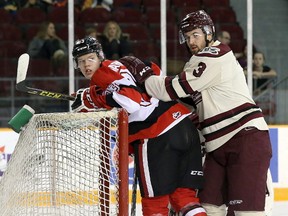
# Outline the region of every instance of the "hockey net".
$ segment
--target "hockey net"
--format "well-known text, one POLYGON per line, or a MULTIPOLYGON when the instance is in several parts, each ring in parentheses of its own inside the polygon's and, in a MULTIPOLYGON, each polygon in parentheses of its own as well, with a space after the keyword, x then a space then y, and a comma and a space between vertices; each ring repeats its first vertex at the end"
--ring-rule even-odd
POLYGON ((0 183, 0 215, 10 216, 35 215, 59 215, 63 216, 96 215, 106 216, 115 215, 128 215, 128 126, 127 113, 119 109, 114 109, 110 111, 102 111, 87 113, 65 113, 35 114, 20 134, 19 139, 8 165, 7 169, 0 183))

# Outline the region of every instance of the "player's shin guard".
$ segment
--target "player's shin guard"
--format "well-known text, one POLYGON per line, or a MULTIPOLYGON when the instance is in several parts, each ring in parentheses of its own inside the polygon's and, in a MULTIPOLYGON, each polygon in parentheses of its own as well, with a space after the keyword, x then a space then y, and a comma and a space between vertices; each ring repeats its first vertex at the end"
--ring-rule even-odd
POLYGON ((167 195, 163 196, 153 197, 142 197, 142 208, 143 216, 164 216, 168 215, 168 212, 169 196, 167 195))
POLYGON ((264 216, 266 215, 264 211, 261 212, 257 211, 258 212, 254 211, 235 211, 235 216, 264 216))
POLYGON ((217 206, 215 205, 210 204, 202 203, 202 205, 206 211, 207 215, 208 216, 226 216, 227 211, 226 209, 226 205, 217 206))
POLYGON ((192 203, 195 204, 201 204, 199 203, 199 199, 197 196, 197 191, 189 188, 177 188, 170 196, 170 202, 172 206, 176 212, 180 212, 181 209, 187 206, 192 203))
POLYGON ((175 212, 178 212, 180 216, 207 216, 205 211, 203 207, 201 206, 199 202, 199 198, 197 196, 197 191, 190 188, 177 188, 170 196, 170 201, 171 205, 175 210, 175 212))

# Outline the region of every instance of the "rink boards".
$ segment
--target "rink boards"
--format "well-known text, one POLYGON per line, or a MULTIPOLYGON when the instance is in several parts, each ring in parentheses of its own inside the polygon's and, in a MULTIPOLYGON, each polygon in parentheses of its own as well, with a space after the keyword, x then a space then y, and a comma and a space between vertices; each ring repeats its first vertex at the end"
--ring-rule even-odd
POLYGON ((272 125, 274 126, 270 126, 269 133, 270 131, 270 137, 272 144, 272 150, 273 154, 270 165, 271 174, 272 176, 275 194, 275 201, 287 201, 288 199, 288 125, 272 125))
MULTIPOLYGON (((272 125, 269 130, 271 139, 273 155, 271 162, 270 168, 272 176, 275 194, 275 201, 288 201, 288 140, 288 125, 272 125)), ((9 160, 17 142, 19 135, 10 129, 6 128, 0 128, 0 168, 3 164, 9 160)), ((133 163, 130 158, 129 169, 129 181, 131 185, 133 176, 133 163)), ((0 171, 0 179, 3 173, 0 169, 0 171)))

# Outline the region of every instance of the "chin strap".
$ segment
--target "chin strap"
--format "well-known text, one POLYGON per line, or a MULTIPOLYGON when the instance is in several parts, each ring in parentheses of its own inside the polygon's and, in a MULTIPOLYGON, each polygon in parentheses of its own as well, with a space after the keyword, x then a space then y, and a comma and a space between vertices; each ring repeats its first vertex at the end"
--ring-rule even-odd
POLYGON ((211 28, 207 26, 204 26, 200 29, 202 29, 202 31, 205 35, 206 47, 208 47, 211 42, 215 39, 215 34, 212 32, 216 32, 211 29, 211 28), (208 35, 211 34, 212 36, 210 42, 208 39, 208 35))
POLYGON ((209 42, 208 37, 208 36, 205 32, 205 37, 206 47, 208 47, 210 43, 214 40, 213 36, 209 42))

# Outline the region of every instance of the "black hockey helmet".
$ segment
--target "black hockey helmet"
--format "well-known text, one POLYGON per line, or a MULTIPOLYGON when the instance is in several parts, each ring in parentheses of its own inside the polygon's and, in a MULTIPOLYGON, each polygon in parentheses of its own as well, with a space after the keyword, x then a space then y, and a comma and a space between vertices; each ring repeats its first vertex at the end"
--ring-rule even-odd
POLYGON ((93 53, 95 52, 100 60, 101 61, 103 61, 105 58, 100 42, 95 38, 90 36, 84 37, 86 38, 76 40, 75 44, 74 45, 72 53, 74 60, 74 67, 77 68, 77 58, 81 56, 89 53, 93 53))
POLYGON ((186 15, 180 23, 179 26, 179 40, 180 44, 181 44, 185 43, 186 39, 185 38, 184 33, 191 31, 197 28, 198 28, 202 29, 203 33, 207 36, 208 34, 212 34, 212 38, 214 38, 215 34, 215 29, 214 24, 210 16, 203 10, 199 10, 194 12, 193 12, 186 15))

